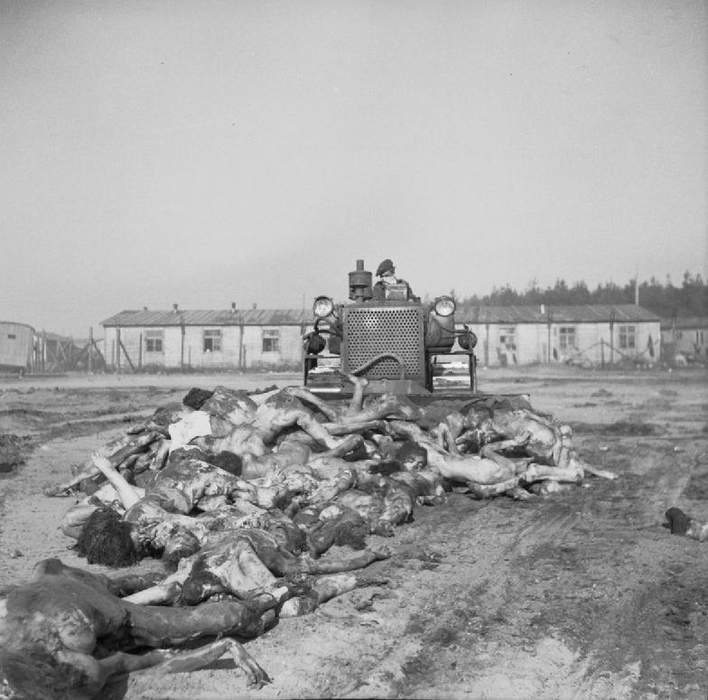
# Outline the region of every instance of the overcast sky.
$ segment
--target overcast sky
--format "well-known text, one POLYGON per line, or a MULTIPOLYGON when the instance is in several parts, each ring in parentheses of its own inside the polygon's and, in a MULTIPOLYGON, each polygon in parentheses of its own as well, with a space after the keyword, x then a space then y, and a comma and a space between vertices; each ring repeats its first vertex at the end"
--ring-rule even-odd
POLYGON ((387 256, 420 295, 485 293, 506 283, 523 290, 534 278, 543 287, 557 280, 624 283, 633 277, 681 280, 684 270, 708 276, 708 19, 705 2, 697 0, 339 1, 103 2, 0 0, 0 318, 83 337, 109 315, 128 308, 201 308, 309 306, 317 293, 346 297, 347 274, 361 257, 371 271, 387 256))

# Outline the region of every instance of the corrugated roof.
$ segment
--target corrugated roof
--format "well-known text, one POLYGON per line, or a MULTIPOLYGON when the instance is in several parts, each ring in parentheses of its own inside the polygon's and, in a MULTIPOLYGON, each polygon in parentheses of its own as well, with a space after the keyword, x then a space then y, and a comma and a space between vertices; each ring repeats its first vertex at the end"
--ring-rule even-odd
MULTIPOLYGON (((120 327, 199 326, 220 326, 247 325, 266 326, 307 325, 313 322, 312 311, 300 309, 258 309, 230 310, 124 310, 105 320, 100 324, 105 327, 120 327)), ((659 317, 646 309, 630 304, 618 305, 586 305, 544 306, 537 305, 511 306, 486 306, 464 307, 457 311, 456 320, 462 323, 483 324, 487 323, 506 324, 531 323, 547 323, 550 317, 553 323, 609 322, 613 313, 616 322, 660 321, 659 317)))
POLYGON ((668 330, 673 328, 682 329, 708 329, 708 317, 694 317, 677 317, 674 319, 662 319, 661 324, 661 330, 668 330))
POLYGON ((152 310, 124 310, 101 322, 103 327, 126 327, 131 326, 148 327, 171 326, 225 326, 240 325, 277 326, 307 324, 312 322, 312 312, 308 310, 274 309, 253 309, 232 311, 228 310, 180 310, 176 311, 152 310))
POLYGON ((495 323, 517 324, 522 323, 548 323, 549 319, 554 323, 578 323, 609 322, 614 314, 614 322, 660 321, 659 316, 642 307, 631 304, 621 304, 619 305, 562 305, 484 306, 464 307, 455 315, 458 322, 478 324, 495 323))
POLYGON ((20 322, 8 321, 0 321, 0 326, 20 326, 28 328, 34 332, 35 329, 30 325, 25 323, 20 322))

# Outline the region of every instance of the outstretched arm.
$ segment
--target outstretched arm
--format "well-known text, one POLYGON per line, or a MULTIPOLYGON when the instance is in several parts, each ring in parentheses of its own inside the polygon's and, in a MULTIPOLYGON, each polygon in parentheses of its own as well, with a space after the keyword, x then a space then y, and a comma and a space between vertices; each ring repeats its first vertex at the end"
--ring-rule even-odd
POLYGON ((126 510, 132 506, 140 500, 140 495, 115 468, 109 459, 98 452, 94 452, 92 456, 93 464, 103 473, 106 478, 114 487, 123 505, 126 510))

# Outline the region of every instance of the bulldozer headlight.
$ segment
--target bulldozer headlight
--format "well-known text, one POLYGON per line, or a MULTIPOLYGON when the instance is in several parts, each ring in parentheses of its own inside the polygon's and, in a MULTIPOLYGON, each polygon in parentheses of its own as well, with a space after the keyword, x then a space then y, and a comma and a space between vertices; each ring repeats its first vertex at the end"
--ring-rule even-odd
POLYGON ((313 312, 315 317, 320 318, 325 318, 331 315, 334 309, 334 303, 329 297, 321 296, 315 299, 313 306, 313 312))
POLYGON ((436 298, 434 305, 435 314, 445 317, 450 316, 455 312, 456 305, 454 300, 448 296, 444 296, 436 298))
POLYGON ((472 350, 476 347, 477 343, 477 337, 475 333, 466 328, 459 336, 458 341, 461 347, 466 350, 472 350))

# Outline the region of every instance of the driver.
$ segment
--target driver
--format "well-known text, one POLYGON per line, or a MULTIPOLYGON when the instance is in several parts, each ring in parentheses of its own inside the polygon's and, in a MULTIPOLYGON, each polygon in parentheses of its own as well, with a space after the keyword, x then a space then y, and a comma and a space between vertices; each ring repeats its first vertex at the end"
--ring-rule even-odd
POLYGON ((375 284, 373 288, 373 298, 377 300, 381 300, 386 298, 386 292, 387 288, 393 285, 402 284, 406 285, 408 300, 418 300, 407 281, 403 279, 396 277, 394 262, 390 259, 384 259, 379 265, 376 271, 376 276, 380 278, 375 284))

